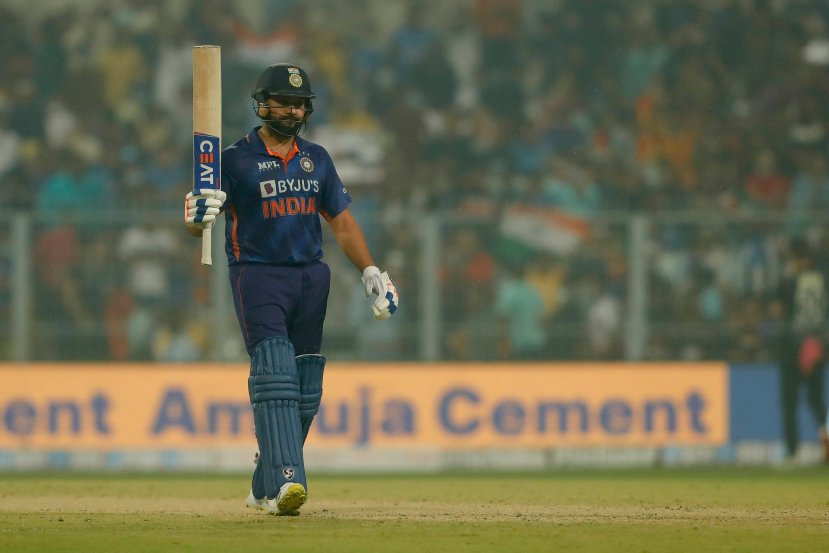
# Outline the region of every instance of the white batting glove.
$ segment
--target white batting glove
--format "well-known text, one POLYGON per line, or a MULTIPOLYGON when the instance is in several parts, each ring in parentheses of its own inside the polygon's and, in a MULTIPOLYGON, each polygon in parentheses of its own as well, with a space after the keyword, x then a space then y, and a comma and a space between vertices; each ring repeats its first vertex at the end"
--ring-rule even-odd
POLYGON ((216 189, 198 189, 190 192, 186 195, 185 202, 185 224, 189 227, 204 229, 211 227, 215 222, 226 199, 226 192, 216 189))
POLYGON ((372 305, 372 311, 375 319, 382 320, 389 318, 397 310, 399 303, 399 297, 395 286, 391 280, 387 272, 380 272, 376 266, 368 266, 363 270, 362 277, 362 281, 365 287, 366 296, 369 297, 373 294, 377 296, 372 305))

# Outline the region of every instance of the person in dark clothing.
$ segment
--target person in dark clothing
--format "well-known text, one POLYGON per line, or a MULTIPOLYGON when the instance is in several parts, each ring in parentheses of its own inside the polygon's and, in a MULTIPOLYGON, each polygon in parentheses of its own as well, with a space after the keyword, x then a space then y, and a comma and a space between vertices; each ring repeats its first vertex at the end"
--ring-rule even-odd
POLYGON ((797 407, 801 384, 805 389, 809 409, 819 428, 820 439, 824 449, 824 461, 829 463, 829 436, 827 436, 826 419, 827 410, 824 395, 825 364, 827 360, 826 344, 827 324, 827 309, 829 305, 829 297, 825 275, 819 270, 814 253, 807 241, 797 239, 791 243, 790 273, 783 281, 775 299, 776 307, 785 321, 779 345, 779 366, 784 437, 787 457, 794 458, 799 445, 797 422, 797 407))

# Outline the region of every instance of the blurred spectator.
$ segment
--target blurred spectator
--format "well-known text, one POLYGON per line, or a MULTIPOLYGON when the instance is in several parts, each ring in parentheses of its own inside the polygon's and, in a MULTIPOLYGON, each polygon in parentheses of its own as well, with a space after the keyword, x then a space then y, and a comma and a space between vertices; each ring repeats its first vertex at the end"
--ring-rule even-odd
POLYGON ((205 341, 203 325, 198 320, 190 318, 187 313, 177 308, 166 311, 161 317, 152 342, 152 359, 161 362, 193 362, 203 360, 206 354, 200 344, 205 341))
POLYGON ((775 152, 768 148, 764 148, 757 153, 753 166, 753 170, 746 179, 745 188, 747 205, 762 210, 779 210, 783 208, 789 195, 790 181, 780 170, 775 152))
MULTIPOLYGON (((780 243, 788 236, 820 238, 829 201, 827 174, 829 65, 827 10, 819 4, 775 2, 541 2, 478 0, 463 3, 411 0, 398 4, 356 0, 347 7, 301 2, 264 2, 255 17, 246 11, 251 4, 188 0, 173 3, 99 0, 86 3, 44 3, 26 11, 20 2, 0 8, 0 172, 7 189, 7 208, 36 216, 36 280, 38 297, 47 291, 61 297, 64 322, 101 309, 72 299, 85 293, 53 280, 50 271, 80 279, 78 260, 90 237, 109 242, 94 249, 118 253, 122 236, 94 227, 147 212, 173 222, 192 170, 190 154, 191 46, 212 43, 223 45, 223 94, 228 98, 248 97, 253 66, 289 60, 317 67, 319 104, 309 132, 321 134, 344 171, 343 180, 370 210, 368 224, 380 227, 379 255, 397 256, 401 247, 413 251, 410 230, 401 230, 394 218, 437 216, 440 229, 464 227, 477 237, 477 248, 527 263, 539 247, 556 255, 557 278, 534 262, 520 279, 494 270, 484 286, 461 270, 456 277, 483 287, 464 299, 449 297, 455 344, 482 339, 466 322, 491 316, 481 303, 529 282, 542 297, 542 357, 566 354, 561 335, 584 337, 592 345, 567 355, 622 357, 615 323, 626 298, 618 276, 602 276, 584 306, 565 293, 581 276, 574 268, 582 254, 601 259, 609 272, 614 256, 626 255, 632 220, 648 223, 644 247, 652 286, 647 309, 653 332, 651 355, 722 356, 722 326, 733 330, 745 357, 763 355, 756 329, 758 303, 776 287, 781 265, 780 243), (615 218, 620 238, 615 252, 588 238, 600 222, 615 218), (720 218, 734 223, 707 229, 720 218)), ((146 316, 134 271, 114 271, 105 311, 109 355, 123 359, 125 332, 145 336, 142 357, 150 357, 155 316, 146 316)), ((127 268, 153 261, 170 283, 160 297, 176 297, 182 282, 204 281, 197 268, 164 248, 150 254, 131 246, 120 259, 127 268)), ((243 102, 228 102, 223 117, 225 135, 245 133, 255 119, 243 102)), ((405 254, 408 274, 419 275, 417 257, 405 254)))
POLYGON ((503 263, 498 268, 502 273, 495 290, 494 304, 496 313, 504 321, 509 341, 509 358, 520 360, 536 360, 541 358, 546 344, 546 335, 543 323, 543 300, 536 290, 525 278, 525 266, 503 263))
POLYGON ((108 175, 103 168, 94 164, 101 154, 98 143, 94 140, 86 141, 79 138, 69 149, 60 152, 64 163, 47 177, 37 197, 36 206, 37 212, 49 225, 57 225, 63 222, 76 220, 84 211, 93 211, 107 207, 110 196, 108 175))
POLYGON ((748 297, 735 313, 727 313, 727 327, 719 326, 722 330, 721 339, 718 344, 724 346, 721 351, 724 358, 736 363, 759 363, 772 361, 776 354, 775 345, 779 337, 780 326, 777 317, 774 313, 769 313, 767 302, 760 298, 754 297, 748 297))
POLYGON ((392 35, 388 50, 389 62, 393 70, 394 82, 399 86, 404 88, 408 85, 413 84, 415 69, 424 63, 433 47, 436 37, 436 31, 427 24, 426 19, 427 11, 421 2, 410 2, 406 9, 406 16, 404 22, 392 35))
POLYGON ((54 15, 48 15, 37 27, 34 40, 34 77, 37 85, 37 89, 43 98, 52 98, 63 90, 64 82, 67 72, 68 57, 63 45, 64 35, 71 21, 71 13, 59 13, 54 15))
POLYGON ((825 152, 809 149, 804 149, 799 151, 796 157, 796 168, 791 188, 787 198, 787 230, 792 235, 801 236, 817 223, 819 216, 815 211, 829 208, 829 174, 825 152))
POLYGON ((93 310, 86 304, 79 273, 82 268, 82 251, 77 229, 74 225, 62 224, 52 226, 40 232, 36 238, 33 260, 37 279, 34 283, 36 287, 35 319, 38 330, 38 343, 37 358, 54 360, 67 359, 83 359, 92 352, 84 351, 84 341, 80 338, 91 333, 95 322, 93 310))
POLYGON ((457 92, 457 80, 454 70, 447 59, 445 45, 438 40, 433 40, 421 58, 415 62, 409 71, 410 86, 418 93, 418 100, 426 110, 442 110, 450 107, 454 104, 457 92))
POLYGON ((0 178, 4 178, 15 169, 19 162, 21 145, 22 141, 20 135, 8 125, 8 114, 9 106, 0 105, 0 178))
POLYGON ((598 288, 595 299, 588 307, 585 320, 587 342, 589 349, 584 356, 588 359, 605 360, 619 359, 623 356, 622 345, 622 303, 619 297, 600 280, 597 281, 598 288))
MULTIPOLYGON (((12 321, 12 281, 11 277, 12 267, 12 257, 10 248, 0 248, 0 328, 6 328, 6 321, 12 321)), ((2 333, 3 338, 0 341, 0 359, 8 359, 12 357, 13 332, 9 329, 2 333)), ((10 233, 7 227, 0 227, 0 244, 10 244, 10 233)))
POLYGON ((829 308, 829 291, 825 276, 818 263, 813 246, 801 238, 791 242, 789 271, 775 298, 776 307, 786 325, 781 328, 777 358, 780 374, 781 400, 786 457, 791 458, 795 457, 799 444, 797 425, 797 407, 800 388, 805 386, 808 408, 819 430, 821 441, 829 441, 825 417, 827 413, 824 392, 825 366, 827 359, 827 315, 829 308))
POLYGON ((171 261, 180 255, 178 239, 171 228, 148 221, 126 228, 117 246, 117 255, 126 265, 126 280, 131 297, 135 302, 127 323, 130 359, 150 359, 157 324, 164 311, 179 302, 183 304, 186 300, 179 298, 177 303, 172 293, 171 261))
POLYGON ((186 153, 169 143, 161 144, 149 154, 144 171, 144 176, 148 185, 150 198, 146 199, 148 206, 154 204, 159 208, 174 205, 179 199, 181 189, 187 189, 191 175, 179 161, 186 153))
POLYGON ((468 315, 484 316, 485 309, 479 303, 482 298, 491 297, 494 278, 494 261, 481 243, 481 234, 478 229, 462 227, 453 231, 443 251, 444 256, 441 265, 440 281, 442 285, 441 305, 441 317, 448 333, 452 333, 458 326, 467 326, 468 315), (458 283, 464 283, 461 288, 462 292, 459 293, 458 283))
POLYGON ((583 164, 572 163, 569 159, 562 159, 552 164, 545 180, 543 193, 545 201, 548 205, 555 207, 568 214, 589 220, 597 215, 597 211, 601 203, 601 192, 597 184, 593 179, 591 170, 583 164))
POLYGON ((148 222, 128 227, 124 232, 118 245, 118 256, 127 264, 128 270, 127 276, 132 294, 139 303, 150 305, 166 305, 172 298, 170 297, 171 283, 166 261, 175 258, 179 253, 179 242, 171 228, 148 222))
POLYGON ((495 311, 494 304, 493 283, 489 281, 477 281, 463 287, 461 293, 465 316, 463 320, 448 329, 446 335, 445 354, 448 359, 459 361, 483 361, 510 358, 510 342, 508 332, 508 327, 495 311))
POLYGON ((661 74, 670 57, 670 44, 659 36, 660 29, 656 24, 654 13, 656 7, 652 4, 643 2, 631 7, 630 15, 635 31, 629 34, 630 42, 626 48, 620 70, 620 81, 621 89, 626 98, 633 99, 639 96, 649 85, 653 77, 661 74))
POLYGON ((5 177, 5 182, 8 187, 8 207, 24 212, 31 212, 38 200, 40 188, 46 177, 52 170, 55 162, 43 156, 44 151, 42 143, 36 139, 30 139, 20 144, 19 158, 15 160, 16 164, 5 177))
MULTIPOLYGON (((6 89, 10 105, 8 124, 22 139, 41 138, 44 133, 44 123, 46 111, 43 107, 42 99, 38 94, 34 80, 27 75, 19 79, 11 81, 6 89)), ((17 58, 28 66, 33 61, 29 58, 17 58)))
POLYGON ((103 324, 114 301, 118 301, 122 276, 120 272, 112 267, 113 253, 113 245, 106 233, 95 233, 85 230, 82 234, 86 237, 81 246, 81 261, 75 274, 81 300, 91 318, 88 324, 75 330, 75 347, 79 353, 76 359, 85 359, 106 360, 114 357, 114 353, 110 348, 111 343, 110 329, 103 324))

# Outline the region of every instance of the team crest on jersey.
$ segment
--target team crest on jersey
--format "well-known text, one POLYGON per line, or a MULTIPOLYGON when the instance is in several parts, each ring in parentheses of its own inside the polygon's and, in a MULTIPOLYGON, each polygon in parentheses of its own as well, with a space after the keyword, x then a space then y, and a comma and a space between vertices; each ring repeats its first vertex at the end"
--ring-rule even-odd
POLYGON ((283 469, 283 476, 288 480, 292 480, 294 476, 295 473, 293 468, 291 468, 287 467, 283 469))
POLYGON ((289 76, 288 80, 291 85, 297 88, 301 88, 303 81, 298 69, 296 68, 288 68, 289 76))
POLYGON ((304 157, 300 159, 300 167, 305 171, 311 173, 314 169, 314 164, 312 160, 308 157, 304 157))

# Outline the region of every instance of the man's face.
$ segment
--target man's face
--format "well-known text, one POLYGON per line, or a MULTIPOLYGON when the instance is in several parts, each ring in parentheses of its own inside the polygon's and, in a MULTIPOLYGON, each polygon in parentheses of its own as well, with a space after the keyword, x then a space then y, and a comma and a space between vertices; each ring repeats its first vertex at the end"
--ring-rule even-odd
POLYGON ((296 136, 300 129, 307 114, 306 99, 294 96, 271 96, 264 100, 259 106, 258 114, 263 120, 267 122, 270 129, 278 134, 286 136, 296 136))
POLYGON ((278 118, 287 118, 289 115, 301 120, 304 117, 306 108, 306 99, 293 96, 273 96, 266 99, 262 106, 267 109, 278 118))

